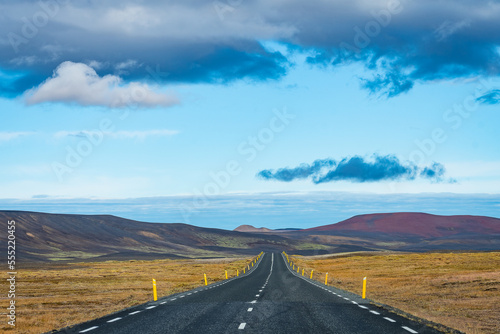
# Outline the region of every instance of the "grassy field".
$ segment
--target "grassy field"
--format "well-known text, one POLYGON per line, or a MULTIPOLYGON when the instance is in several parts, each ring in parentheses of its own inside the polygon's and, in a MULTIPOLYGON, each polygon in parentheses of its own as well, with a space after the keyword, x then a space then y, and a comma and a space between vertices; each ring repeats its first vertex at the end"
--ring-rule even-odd
MULTIPOLYGON (((125 308, 152 300, 152 277, 157 280, 158 297, 189 290, 204 284, 203 274, 207 273, 208 284, 225 278, 225 269, 230 277, 235 276, 237 270, 241 271, 253 258, 237 259, 187 260, 122 261, 64 264, 49 264, 39 268, 27 269, 18 272, 16 291, 16 304, 17 322, 15 331, 3 321, 2 331, 16 333, 39 333, 61 328, 99 317, 125 308)), ((8 302, 5 293, 1 298, 1 306, 4 311, 8 302)), ((4 280, 4 290, 8 286, 4 280)))
POLYGON ((294 256, 290 258, 301 268, 305 268, 307 276, 313 268, 314 279, 324 283, 325 273, 329 273, 328 284, 362 295, 362 278, 367 276, 367 298, 385 304, 390 305, 417 316, 469 333, 500 333, 500 252, 489 253, 435 253, 413 254, 389 254, 385 255, 353 254, 328 258, 323 256, 311 257, 294 256))

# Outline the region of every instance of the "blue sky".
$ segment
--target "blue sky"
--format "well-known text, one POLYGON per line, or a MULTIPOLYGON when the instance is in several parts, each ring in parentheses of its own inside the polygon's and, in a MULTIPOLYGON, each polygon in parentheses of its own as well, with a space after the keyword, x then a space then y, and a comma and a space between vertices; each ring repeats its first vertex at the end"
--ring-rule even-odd
POLYGON ((416 1, 291 1, 286 4, 280 1, 111 1, 104 4, 49 0, 2 4, 0 36, 0 149, 2 160, 0 167, 0 209, 19 209, 55 212, 111 213, 137 219, 235 228, 241 221, 247 223, 259 207, 255 224, 273 227, 325 224, 363 213, 394 211, 423 211, 440 214, 481 214, 500 217, 500 135, 497 129, 500 122, 500 3, 489 1, 416 1), (309 199, 321 196, 343 198, 342 205, 329 205, 309 199), (187 221, 179 208, 167 210, 169 203, 177 203, 192 213, 187 221), (275 195, 291 201, 286 213, 276 214, 284 204, 275 195), (212 202, 209 210, 196 204, 207 198, 212 202), (299 196, 307 206, 294 204, 299 196), (127 207, 141 207, 132 213, 127 207))

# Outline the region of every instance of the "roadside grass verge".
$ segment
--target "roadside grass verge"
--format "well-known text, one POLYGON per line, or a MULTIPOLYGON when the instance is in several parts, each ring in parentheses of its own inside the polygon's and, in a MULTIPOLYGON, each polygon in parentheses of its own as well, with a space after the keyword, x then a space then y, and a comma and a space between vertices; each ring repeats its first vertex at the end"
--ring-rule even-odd
POLYGON ((302 269, 304 267, 307 277, 313 269, 313 279, 324 284, 325 274, 328 271, 328 284, 362 295, 362 278, 367 276, 367 297, 371 300, 392 306, 419 317, 451 327, 467 333, 480 334, 500 333, 500 252, 485 252, 483 253, 420 253, 373 255, 352 254, 344 257, 314 257, 292 256, 291 260, 302 269))
MULTIPOLYGON (((207 274, 208 284, 225 279, 225 269, 230 277, 236 276, 236 270, 242 271, 254 258, 167 260, 142 260, 95 262, 60 264, 44 264, 34 268, 20 270, 17 277, 16 288, 16 312, 17 320, 15 329, 8 325, 6 319, 2 326, 2 332, 23 333, 39 333, 61 328, 97 318, 116 311, 153 300, 152 278, 156 278, 157 284, 158 298, 175 293, 186 291, 204 285, 204 273, 207 274)), ((3 295, 0 300, 2 309, 6 310, 8 299, 3 295)), ((8 282, 4 281, 5 289, 8 282)))

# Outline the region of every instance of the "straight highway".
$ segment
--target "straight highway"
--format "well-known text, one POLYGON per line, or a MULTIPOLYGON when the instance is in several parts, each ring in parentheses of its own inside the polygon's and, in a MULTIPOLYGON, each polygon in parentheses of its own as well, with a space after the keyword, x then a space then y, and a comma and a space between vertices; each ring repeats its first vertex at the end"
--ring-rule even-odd
POLYGON ((373 305, 356 295, 332 287, 328 287, 299 275, 290 269, 284 256, 279 253, 265 253, 250 272, 244 275, 178 294, 162 298, 157 301, 141 305, 128 309, 60 331, 59 333, 118 334, 155 333, 282 333, 337 333, 341 334, 360 333, 407 334, 412 333, 442 333, 423 324, 405 318, 373 305))

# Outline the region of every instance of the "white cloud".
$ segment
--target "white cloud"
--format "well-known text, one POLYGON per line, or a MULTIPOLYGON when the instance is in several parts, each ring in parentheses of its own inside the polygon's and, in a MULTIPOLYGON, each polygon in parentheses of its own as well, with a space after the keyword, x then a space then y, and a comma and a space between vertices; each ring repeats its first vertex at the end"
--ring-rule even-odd
POLYGON ((10 141, 11 140, 21 137, 25 136, 29 136, 35 134, 35 132, 0 132, 0 142, 10 141))
POLYGON ((161 129, 152 129, 154 130, 136 131, 109 131, 103 132, 96 130, 67 131, 60 131, 55 133, 54 136, 57 139, 68 137, 80 137, 84 138, 102 134, 103 135, 115 139, 134 139, 143 140, 149 137, 166 137, 175 135, 180 132, 175 130, 161 129))
POLYGON ((113 108, 129 107, 133 106, 150 108, 157 107, 167 107, 179 103, 175 96, 155 92, 148 85, 137 82, 123 83, 120 77, 112 75, 107 75, 100 77, 93 68, 85 64, 66 61, 59 65, 54 72, 53 76, 35 88, 29 91, 25 95, 27 104, 35 104, 47 102, 75 103, 85 106, 103 106, 113 108))
POLYGON ((122 62, 115 65, 115 69, 119 71, 125 71, 136 66, 137 66, 137 61, 133 60, 129 60, 122 62))

